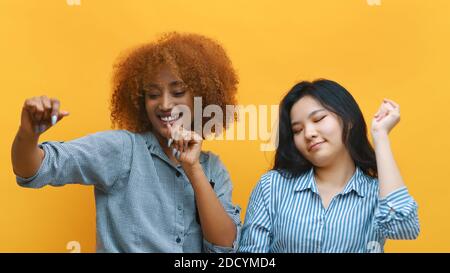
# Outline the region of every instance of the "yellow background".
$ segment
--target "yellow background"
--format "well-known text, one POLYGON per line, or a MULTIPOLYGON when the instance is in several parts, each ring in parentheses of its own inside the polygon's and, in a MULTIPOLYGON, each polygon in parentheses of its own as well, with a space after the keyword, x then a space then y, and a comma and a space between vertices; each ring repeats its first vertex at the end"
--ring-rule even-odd
MULTIPOLYGON (((450 252, 450 190, 448 164, 450 130, 448 126, 450 91, 450 0, 381 0, 381 6, 369 6, 366 0, 220 1, 211 0, 197 1, 139 1, 81 0, 81 6, 69 6, 65 0, 0 0, 0 90, 1 94, 0 175, 0 252, 68 252, 66 246, 69 241, 80 241, 82 252, 95 252, 95 208, 92 188, 79 185, 35 190, 21 188, 16 185, 10 161, 10 148, 19 123, 21 106, 26 98, 43 94, 59 98, 62 102, 62 108, 71 112, 71 116, 43 135, 42 140, 67 140, 110 128, 108 107, 112 65, 121 52, 152 39, 167 31, 195 32, 218 39, 226 49, 240 76, 239 104, 278 104, 284 93, 297 81, 322 77, 333 79, 344 85, 355 96, 367 120, 375 112, 384 96, 393 99, 401 105, 402 121, 391 134, 395 155, 409 189, 419 204, 421 233, 417 241, 387 241, 386 252, 450 252)), ((244 215, 250 193, 260 176, 270 167, 274 153, 259 151, 259 141, 207 141, 203 147, 219 154, 231 173, 234 185, 233 201, 242 206, 244 215)))

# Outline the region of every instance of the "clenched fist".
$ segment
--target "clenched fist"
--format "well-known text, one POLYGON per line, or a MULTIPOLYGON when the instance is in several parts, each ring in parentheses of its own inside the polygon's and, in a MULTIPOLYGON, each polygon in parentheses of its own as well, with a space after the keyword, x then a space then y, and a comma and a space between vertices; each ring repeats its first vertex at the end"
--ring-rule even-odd
POLYGON ((47 130, 54 125, 64 117, 69 115, 69 112, 65 111, 60 111, 60 103, 58 99, 54 98, 49 98, 46 96, 42 96, 38 97, 34 97, 26 100, 23 105, 21 117, 21 124, 20 126, 22 131, 30 135, 38 136, 47 130))

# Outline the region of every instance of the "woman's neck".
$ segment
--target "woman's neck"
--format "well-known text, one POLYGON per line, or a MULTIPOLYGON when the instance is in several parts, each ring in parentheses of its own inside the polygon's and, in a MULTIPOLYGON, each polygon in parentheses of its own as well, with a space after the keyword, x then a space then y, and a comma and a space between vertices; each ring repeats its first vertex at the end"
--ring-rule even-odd
POLYGON ((331 187, 337 189, 343 189, 355 172, 356 168, 354 163, 350 155, 347 153, 342 156, 335 159, 333 163, 327 166, 321 167, 314 167, 315 179, 317 184, 322 186, 331 187))

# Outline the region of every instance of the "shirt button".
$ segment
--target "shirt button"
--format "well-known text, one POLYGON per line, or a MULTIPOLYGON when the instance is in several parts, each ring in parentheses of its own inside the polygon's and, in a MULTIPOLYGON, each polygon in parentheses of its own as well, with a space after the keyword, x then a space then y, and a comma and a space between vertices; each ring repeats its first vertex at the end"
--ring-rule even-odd
POLYGON ((176 173, 177 178, 178 177, 182 176, 181 175, 181 174, 178 170, 176 173))
POLYGON ((180 212, 182 209, 183 208, 179 205, 177 208, 180 212))
POLYGON ((180 237, 177 237, 176 242, 178 243, 182 242, 181 241, 180 237))

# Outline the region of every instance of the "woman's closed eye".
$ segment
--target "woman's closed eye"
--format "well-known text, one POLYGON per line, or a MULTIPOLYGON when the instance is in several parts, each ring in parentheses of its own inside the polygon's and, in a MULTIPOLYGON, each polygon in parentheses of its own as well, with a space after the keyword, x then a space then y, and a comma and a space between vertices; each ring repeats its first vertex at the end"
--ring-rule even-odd
MULTIPOLYGON (((299 127, 293 127, 292 130, 294 135, 296 135, 300 134, 303 130, 303 128, 299 127)), ((326 117, 328 116, 326 115, 322 115, 324 116, 321 116, 312 120, 315 123, 317 123, 321 121, 326 117)))
POLYGON ((175 90, 177 91, 173 91, 172 93, 174 97, 183 97, 186 93, 186 91, 184 90, 175 90))
POLYGON ((292 128, 294 135, 296 135, 300 134, 303 130, 303 128, 294 128, 293 129, 292 128))
POLYGON ((150 99, 155 99, 159 97, 159 93, 146 92, 145 95, 150 99))
POLYGON ((314 120, 315 123, 322 121, 326 116, 327 118, 327 115, 323 115, 325 116, 322 116, 314 120))

